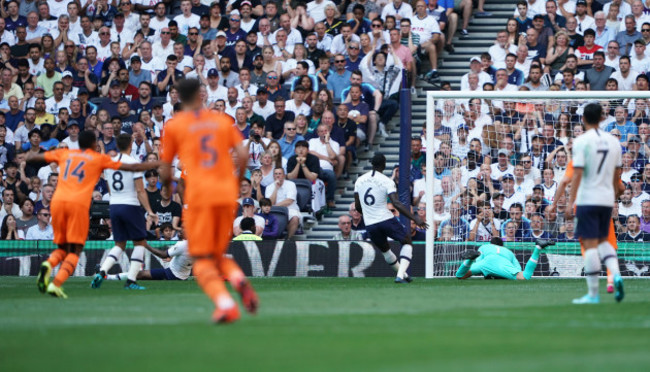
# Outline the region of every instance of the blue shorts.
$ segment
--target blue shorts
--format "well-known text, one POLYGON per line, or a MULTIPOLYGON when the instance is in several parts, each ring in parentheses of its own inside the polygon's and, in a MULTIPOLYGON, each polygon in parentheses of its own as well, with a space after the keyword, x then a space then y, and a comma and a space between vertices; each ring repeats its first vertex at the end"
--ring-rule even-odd
POLYGON ((144 216, 144 210, 140 206, 116 204, 114 205, 110 205, 110 216, 114 240, 118 242, 145 240, 147 236, 146 223, 144 216))
POLYGON ((374 224, 366 226, 366 232, 370 239, 376 246, 381 247, 386 246, 387 238, 390 238, 403 244, 405 242, 406 234, 405 229, 396 218, 391 218, 391 219, 374 224))
POLYGON ((169 268, 161 268, 157 269, 151 269, 150 272, 153 281, 154 280, 182 280, 175 276, 169 268))
POLYGON ((576 234, 578 238, 589 239, 596 239, 607 238, 609 234, 613 208, 604 206, 577 206, 576 211, 576 234))

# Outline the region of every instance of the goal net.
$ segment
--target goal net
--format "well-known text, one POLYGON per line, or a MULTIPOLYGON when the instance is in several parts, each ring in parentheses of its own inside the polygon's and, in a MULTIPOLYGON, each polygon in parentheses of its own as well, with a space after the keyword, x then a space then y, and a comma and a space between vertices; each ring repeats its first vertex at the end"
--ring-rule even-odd
POLYGON ((426 161, 412 161, 412 173, 423 178, 413 180, 413 205, 424 212, 430 228, 426 232, 426 277, 453 276, 461 262, 460 255, 468 248, 476 248, 498 234, 516 255, 523 267, 530 256, 537 238, 549 239, 557 243, 542 254, 535 276, 579 277, 584 274, 580 245, 574 234, 574 221, 565 218, 569 187, 562 191, 562 181, 570 165, 573 140, 584 132, 582 117, 584 106, 591 102, 599 102, 604 108, 600 128, 620 138, 623 154, 623 179, 626 189, 614 207, 612 219, 615 226, 621 272, 628 276, 648 276, 650 264, 650 194, 650 101, 648 92, 588 91, 501 91, 477 92, 455 91, 429 91, 427 95, 426 121, 421 134, 414 131, 414 137, 421 138, 426 161))

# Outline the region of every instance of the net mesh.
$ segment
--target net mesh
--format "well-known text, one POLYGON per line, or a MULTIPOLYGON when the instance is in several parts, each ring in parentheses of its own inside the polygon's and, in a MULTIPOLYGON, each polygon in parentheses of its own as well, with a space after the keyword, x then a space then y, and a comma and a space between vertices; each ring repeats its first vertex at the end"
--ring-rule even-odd
MULTIPOLYGON (((644 98, 589 99, 577 92, 566 98, 508 98, 483 97, 478 92, 475 97, 447 98, 440 93, 428 100, 428 119, 421 137, 431 169, 427 174, 426 161, 419 162, 421 179, 413 180, 414 207, 432 214, 433 244, 426 245, 432 254, 434 276, 453 275, 458 266, 460 253, 469 246, 488 242, 494 235, 503 238, 515 252, 523 265, 535 239, 542 238, 561 243, 548 251, 535 275, 579 276, 582 272, 580 246, 574 234, 574 221, 565 218, 570 185, 563 187, 564 179, 571 162, 571 150, 574 139, 583 133, 582 115, 586 103, 598 102, 604 107, 600 128, 620 138, 623 154, 623 179, 626 188, 614 207, 612 218, 618 243, 625 243, 627 248, 619 252, 622 267, 627 262, 640 270, 647 269, 643 253, 649 249, 650 215, 650 167, 646 158, 650 153, 648 130, 650 121, 648 100, 644 98), (431 177, 430 186, 426 186, 426 177, 431 177)), ((558 97, 568 95, 558 92, 558 97)), ((629 274, 636 272, 630 267, 629 274)))

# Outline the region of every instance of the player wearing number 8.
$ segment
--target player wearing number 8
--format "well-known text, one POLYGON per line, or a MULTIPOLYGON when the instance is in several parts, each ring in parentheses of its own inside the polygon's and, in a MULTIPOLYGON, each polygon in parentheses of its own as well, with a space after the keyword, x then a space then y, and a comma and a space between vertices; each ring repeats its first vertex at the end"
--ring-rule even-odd
POLYGON ((386 166, 386 160, 383 154, 376 154, 371 161, 373 170, 359 177, 355 183, 354 189, 355 195, 355 209, 363 214, 367 232, 371 240, 383 254, 385 261, 398 273, 394 282, 399 283, 410 282, 410 278, 406 272, 412 257, 411 236, 406 234, 405 229, 387 208, 388 197, 396 209, 415 222, 418 227, 428 228, 427 224, 420 219, 418 215, 414 215, 398 200, 395 183, 382 173, 386 166), (390 249, 387 238, 390 238, 402 244, 399 260, 390 249))
POLYGON ((126 171, 142 171, 157 167, 160 163, 154 162, 139 164, 123 164, 119 161, 113 161, 108 155, 100 154, 93 150, 97 147, 95 133, 91 131, 84 131, 79 136, 79 150, 58 149, 41 154, 29 153, 27 162, 57 162, 63 171, 63 175, 59 178, 58 185, 51 202, 52 222, 54 233, 54 243, 58 245, 46 261, 42 263, 37 280, 38 289, 43 293, 47 292, 56 297, 67 298, 61 286, 74 271, 88 234, 89 224, 89 212, 93 190, 102 172, 106 169, 118 169, 126 171), (52 269, 61 262, 61 267, 53 282, 49 282, 52 269))
MULTIPOLYGON (((127 281, 124 289, 145 289, 136 283, 137 275, 144 263, 145 246, 149 246, 145 240, 147 235, 144 212, 147 211, 148 217, 157 220, 157 216, 152 210, 149 204, 149 200, 143 184, 142 172, 125 172, 118 170, 107 169, 105 173, 105 177, 108 182, 110 191, 110 211, 111 225, 115 245, 109 252, 91 283, 91 287, 96 289, 100 287, 103 280, 107 277, 107 273, 118 260, 124 251, 129 240, 134 242, 134 248, 131 257, 130 267, 127 274, 127 281)), ((133 140, 130 134, 120 134, 116 142, 120 153, 112 159, 127 164, 136 164, 140 162, 130 156, 132 149, 133 140)))
POLYGON ((602 114, 602 107, 596 103, 590 103, 584 107, 583 120, 587 131, 576 139, 573 146, 573 157, 574 173, 572 179, 569 207, 564 218, 571 218, 574 202, 576 206, 576 233, 585 249, 584 258, 584 270, 589 292, 583 297, 573 300, 573 304, 591 304, 599 302, 598 283, 602 260, 614 277, 615 295, 616 301, 622 301, 624 294, 616 252, 607 239, 610 229, 612 209, 615 199, 615 191, 620 183, 621 147, 618 140, 609 133, 599 130, 599 124, 602 114))

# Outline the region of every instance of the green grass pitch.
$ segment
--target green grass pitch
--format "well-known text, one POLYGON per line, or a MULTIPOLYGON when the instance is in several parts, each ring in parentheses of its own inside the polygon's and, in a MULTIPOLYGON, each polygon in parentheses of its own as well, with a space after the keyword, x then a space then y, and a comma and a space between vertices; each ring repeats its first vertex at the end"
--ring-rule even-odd
POLYGON ((245 315, 235 325, 215 326, 209 322, 213 307, 194 282, 141 282, 149 288, 145 291, 131 292, 122 289, 123 282, 105 282, 99 291, 89 288, 90 278, 72 278, 65 286, 69 299, 62 300, 38 294, 34 278, 0 277, 0 370, 5 371, 202 371, 399 371, 422 370, 457 371, 609 371, 648 370, 650 363, 650 282, 643 280, 626 280, 627 298, 620 305, 601 288, 601 304, 596 306, 574 306, 569 302, 586 291, 584 280, 539 279, 524 282, 473 280, 461 282, 454 279, 428 280, 420 279, 409 285, 395 285, 390 278, 341 279, 297 278, 252 279, 262 301, 258 316, 245 315))

